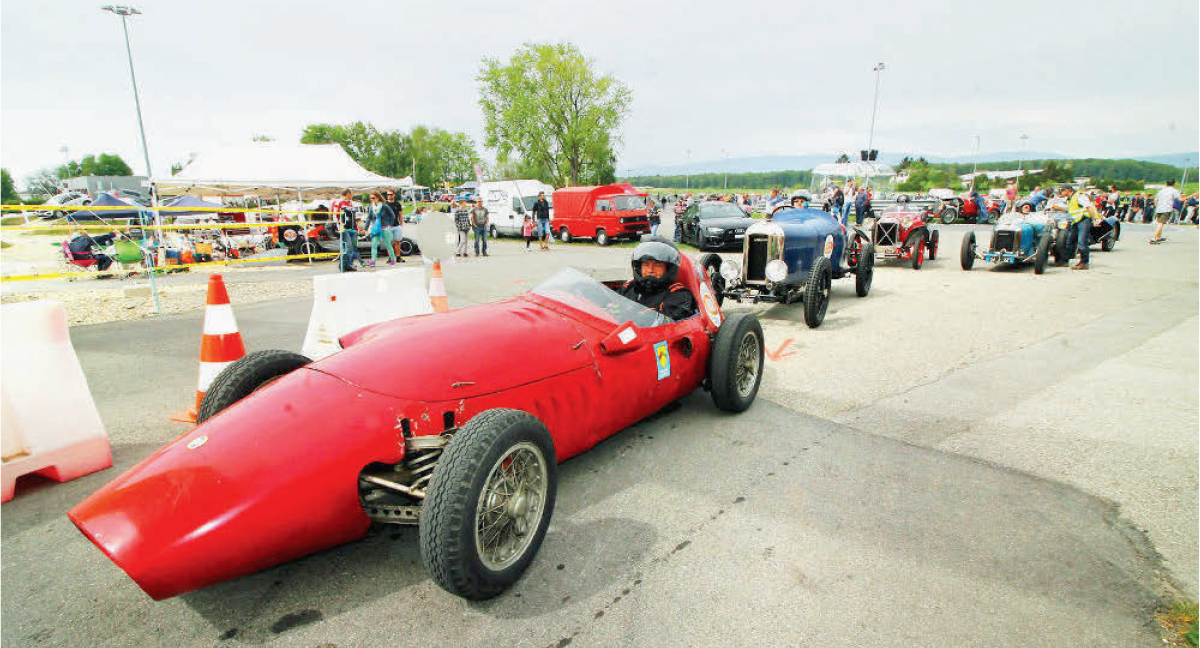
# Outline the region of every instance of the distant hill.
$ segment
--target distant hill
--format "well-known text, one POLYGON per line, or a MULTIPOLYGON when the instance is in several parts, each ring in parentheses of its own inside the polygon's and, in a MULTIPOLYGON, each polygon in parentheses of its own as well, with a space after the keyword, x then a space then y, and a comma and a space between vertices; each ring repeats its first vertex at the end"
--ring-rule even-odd
MULTIPOLYGON (((687 164, 661 165, 651 165, 623 169, 617 174, 621 177, 656 176, 710 173, 755 173, 792 170, 810 170, 819 164, 835 162, 838 153, 785 156, 761 156, 700 161, 687 164)), ((1081 159, 1057 153, 1037 151, 1022 152, 1000 152, 979 154, 978 163, 1011 162, 1015 164, 1017 160, 1032 160, 1081 159)), ((1199 153, 1176 153, 1172 154, 1129 156, 1105 159, 1126 159, 1164 164, 1181 167, 1187 159, 1191 160, 1189 166, 1195 168, 1199 153)), ((924 155, 927 161, 936 164, 962 164, 975 162, 970 155, 947 157, 924 155)), ((920 158, 922 153, 902 153, 881 155, 881 161, 895 165, 904 157, 920 158)))

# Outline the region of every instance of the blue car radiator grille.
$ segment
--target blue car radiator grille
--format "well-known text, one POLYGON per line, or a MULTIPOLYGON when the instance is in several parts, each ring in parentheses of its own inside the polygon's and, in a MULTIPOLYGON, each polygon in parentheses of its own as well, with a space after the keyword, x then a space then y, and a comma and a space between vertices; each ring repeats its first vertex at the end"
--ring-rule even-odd
POLYGON ((1009 231, 996 231, 993 238, 992 247, 992 251, 1007 251, 1011 252, 1016 250, 1019 243, 1019 237, 1017 232, 1009 231))

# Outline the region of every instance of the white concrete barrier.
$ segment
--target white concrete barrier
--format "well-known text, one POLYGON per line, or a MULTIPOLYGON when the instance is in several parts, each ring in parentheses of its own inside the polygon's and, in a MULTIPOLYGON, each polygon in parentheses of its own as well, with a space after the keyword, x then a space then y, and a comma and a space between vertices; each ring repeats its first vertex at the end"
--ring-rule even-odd
POLYGON ((425 272, 423 267, 385 270, 368 273, 343 273, 314 276, 313 309, 302 350, 303 354, 316 361, 340 350, 337 340, 341 336, 364 326, 402 317, 433 313, 425 284, 425 272))
POLYGON ((0 364, 0 428, 3 452, 0 474, 3 502, 13 499, 16 478, 35 472, 61 483, 112 466, 112 457, 108 438, 69 337, 65 310, 61 302, 33 301, 0 306, 0 326, 4 330, 0 347, 3 360, 0 364))

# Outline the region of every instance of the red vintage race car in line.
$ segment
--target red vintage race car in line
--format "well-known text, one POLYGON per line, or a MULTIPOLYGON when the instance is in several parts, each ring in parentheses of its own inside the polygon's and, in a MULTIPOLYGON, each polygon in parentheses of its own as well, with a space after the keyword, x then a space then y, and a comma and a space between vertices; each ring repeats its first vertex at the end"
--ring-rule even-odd
POLYGON ((722 314, 704 268, 683 256, 677 280, 695 295, 698 313, 675 322, 624 297, 583 273, 568 268, 528 293, 505 301, 371 325, 341 338, 343 350, 318 362, 284 351, 253 352, 221 373, 205 397, 196 427, 97 491, 67 514, 80 530, 155 600, 225 581, 365 536, 371 522, 418 524, 422 560, 439 586, 463 598, 482 599, 498 595, 518 579, 539 549, 555 505, 557 466, 703 385, 721 410, 745 411, 756 397, 763 370, 763 329, 751 313, 722 314))
POLYGON ((896 210, 885 212, 870 225, 870 239, 874 245, 876 258, 908 260, 914 269, 921 269, 928 253, 928 260, 936 259, 940 237, 939 231, 932 229, 926 219, 929 212, 912 210, 904 203, 898 203, 896 210))

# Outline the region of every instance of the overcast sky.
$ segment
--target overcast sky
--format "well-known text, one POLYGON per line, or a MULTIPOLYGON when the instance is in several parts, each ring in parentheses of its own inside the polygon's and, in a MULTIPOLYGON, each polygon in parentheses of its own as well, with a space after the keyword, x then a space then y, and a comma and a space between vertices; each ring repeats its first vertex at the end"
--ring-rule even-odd
MULTIPOLYGON (((1198 7, 1195 1, 1034 0, 976 3, 946 0, 899 3, 718 1, 506 2, 400 1, 286 2, 148 0, 129 26, 152 164, 159 175, 191 152, 260 134, 295 142, 307 123, 364 120, 388 130, 427 124, 483 137, 475 78, 482 57, 506 58, 524 42, 570 41, 632 89, 634 99, 618 154, 618 168, 681 162, 733 157, 865 149, 875 82, 874 63, 884 61, 874 147, 942 155, 969 153, 976 132, 983 152, 1020 150, 1019 134, 1028 133, 1028 150, 1100 157, 1196 151, 1200 137, 1198 7)), ((0 161, 19 181, 38 168, 60 164, 64 145, 71 159, 98 152, 118 152, 138 173, 144 168, 119 17, 100 11, 101 0, 3 1, 0 13, 0 161)))

